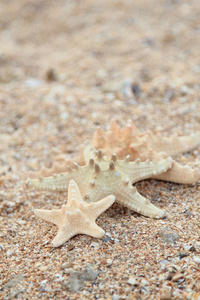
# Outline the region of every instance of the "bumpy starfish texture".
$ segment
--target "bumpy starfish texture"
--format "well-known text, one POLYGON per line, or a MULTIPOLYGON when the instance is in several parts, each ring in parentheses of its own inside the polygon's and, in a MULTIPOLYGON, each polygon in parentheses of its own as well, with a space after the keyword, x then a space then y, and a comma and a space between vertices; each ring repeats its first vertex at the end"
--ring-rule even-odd
MULTIPOLYGON (((130 161, 134 161, 139 158, 142 162, 148 159, 152 161, 157 160, 159 161, 166 158, 170 155, 174 155, 183 152, 190 151, 200 145, 200 132, 189 136, 178 136, 174 135, 170 137, 164 137, 158 132, 150 132, 141 133, 131 120, 129 120, 126 127, 122 128, 112 119, 107 132, 98 127, 92 139, 92 143, 96 150, 101 148, 104 154, 107 158, 111 158, 112 153, 116 153, 119 159, 123 159, 128 155, 130 155, 130 161)), ((174 160, 172 166, 167 172, 151 177, 155 179, 179 183, 188 184, 194 183, 200 181, 200 169, 194 169, 188 166, 183 166, 174 160)), ((32 173, 29 177, 33 178, 37 178, 41 176, 50 176, 56 173, 65 172, 67 164, 73 167, 73 162, 77 162, 80 165, 85 165, 86 162, 84 153, 86 152, 83 148, 79 155, 75 157, 72 161, 65 162, 64 164, 53 164, 52 168, 42 170, 36 173, 32 173)))
POLYGON ((95 153, 94 148, 88 145, 89 149, 85 149, 85 160, 89 162, 84 166, 81 167, 77 164, 74 165, 75 169, 68 168, 68 172, 55 175, 51 177, 42 177, 38 179, 28 179, 27 181, 28 185, 34 187, 39 190, 44 190, 67 191, 70 180, 73 179, 77 182, 84 200, 88 202, 94 202, 108 195, 112 194, 116 197, 116 201, 133 210, 143 215, 154 218, 162 218, 165 214, 165 212, 152 204, 149 200, 140 195, 137 191, 136 187, 131 186, 136 182, 159 174, 167 171, 172 166, 172 160, 170 157, 158 162, 149 162, 151 161, 141 162, 139 159, 134 162, 130 162, 130 157, 129 156, 124 160, 118 160, 116 155, 113 153, 111 160, 106 160, 103 156, 101 149, 95 153), (92 157, 88 159, 87 154, 90 153, 92 157))
MULTIPOLYGON (((114 151, 118 156, 121 159, 130 154, 131 161, 140 158, 143 162, 147 159, 154 160, 160 160, 165 158, 168 156, 192 150, 200 144, 200 132, 189 136, 183 136, 179 137, 175 135, 170 137, 164 137, 159 133, 155 133, 149 132, 141 133, 130 120, 125 128, 122 128, 112 119, 108 131, 104 131, 100 128, 98 128, 93 137, 92 142, 93 146, 97 149, 102 148, 104 154, 109 158, 114 151)), ((200 169, 194 169, 188 166, 184 166, 173 160, 172 168, 166 172, 152 177, 152 178, 179 183, 184 183, 188 184, 200 181, 200 169)))
MULTIPOLYGON (((190 151, 200 145, 200 132, 187 136, 181 136, 173 135, 169 137, 166 137, 161 134, 162 133, 149 131, 143 133, 139 131, 139 130, 131 120, 128 120, 127 126, 125 128, 121 128, 115 121, 116 120, 111 120, 110 125, 108 131, 105 131, 100 128, 98 128, 93 137, 92 144, 97 149, 105 149, 105 153, 117 153, 121 159, 120 152, 122 156, 130 154, 134 155, 134 149, 137 153, 137 147, 142 145, 147 148, 156 152, 156 153, 165 152, 167 156, 170 156, 190 151)), ((137 157, 132 157, 133 160, 139 156, 136 153, 137 157)))
POLYGON ((49 210, 35 209, 34 212, 36 216, 46 221, 51 222, 58 226, 58 232, 52 243, 52 247, 57 247, 61 245, 67 241, 75 235, 80 234, 85 234, 89 235, 93 237, 99 238, 103 236, 105 232, 95 222, 99 215, 109 208, 115 201, 115 196, 111 195, 95 203, 91 203, 89 204, 82 200, 81 194, 79 189, 75 181, 71 180, 69 183, 68 194, 68 199, 67 204, 58 210, 49 210))

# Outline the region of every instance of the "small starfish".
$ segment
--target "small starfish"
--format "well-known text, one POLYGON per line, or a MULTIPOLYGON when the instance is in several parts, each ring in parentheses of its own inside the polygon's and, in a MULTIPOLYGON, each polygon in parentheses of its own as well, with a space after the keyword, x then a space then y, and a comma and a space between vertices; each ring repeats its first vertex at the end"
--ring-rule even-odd
POLYGON ((66 205, 63 205, 61 209, 57 210, 49 210, 35 209, 34 212, 36 216, 46 221, 51 222, 58 226, 58 232, 52 243, 52 247, 57 247, 61 245, 67 241, 75 235, 80 234, 85 234, 89 235, 93 237, 99 238, 103 236, 105 232, 95 222, 98 216, 110 207, 115 201, 115 196, 111 195, 95 203, 91 203, 89 204, 82 200, 81 194, 79 189, 75 181, 71 180, 69 183, 68 194, 68 200, 66 205))
POLYGON ((75 169, 68 168, 68 172, 56 174, 52 177, 42 177, 38 179, 28 179, 27 184, 39 190, 44 190, 67 191, 70 180, 73 179, 77 182, 84 200, 91 202, 97 201, 108 195, 112 194, 116 197, 116 201, 133 210, 148 217, 157 218, 164 218, 165 212, 152 204, 149 200, 140 195, 137 191, 136 187, 131 186, 136 182, 167 171, 172 166, 172 160, 170 157, 158 162, 151 162, 148 160, 145 162, 140 162, 140 158, 134 162, 129 162, 130 158, 128 155, 125 160, 117 160, 117 156, 113 153, 111 161, 104 158, 101 150, 96 152, 92 146, 91 152, 89 148, 87 153, 91 153, 91 159, 84 158, 87 162, 85 166, 80 167, 77 163, 74 164, 75 169))

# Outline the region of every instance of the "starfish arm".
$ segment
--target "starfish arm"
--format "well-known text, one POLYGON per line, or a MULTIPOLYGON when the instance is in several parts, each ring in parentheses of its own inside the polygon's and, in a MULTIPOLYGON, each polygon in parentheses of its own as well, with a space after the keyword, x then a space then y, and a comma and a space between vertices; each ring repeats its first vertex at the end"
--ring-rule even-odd
POLYGON ((98 149, 103 148, 105 143, 105 132, 101 129, 103 128, 97 127, 96 131, 93 136, 92 141, 93 146, 98 149))
POLYGON ((70 173, 66 172, 66 173, 57 174, 53 176, 47 177, 41 177, 37 179, 33 179, 29 178, 26 180, 26 184, 30 187, 33 187, 38 190, 51 191, 67 191, 68 187, 69 181, 73 178, 70 173))
POLYGON ((85 210, 89 211, 92 217, 96 220, 100 214, 101 214, 106 210, 113 204, 115 200, 115 196, 113 195, 112 195, 105 197, 105 198, 94 203, 90 203, 86 206, 85 210))
POLYGON ((32 179, 38 178, 41 177, 49 177, 54 175, 52 174, 62 173, 67 171, 67 166, 73 167, 74 162, 75 162, 80 165, 84 165, 85 163, 83 155, 83 149, 81 149, 81 153, 74 157, 68 160, 64 160, 64 162, 57 163, 53 163, 51 168, 47 168, 43 167, 41 170, 33 172, 30 172, 28 177, 32 179))
POLYGON ((135 187, 131 187, 128 191, 128 195, 127 193, 124 193, 118 196, 117 194, 116 197, 116 201, 133 210, 138 213, 151 218, 157 218, 155 219, 162 218, 165 216, 165 211, 153 205, 149 200, 138 193, 136 188, 135 187))
POLYGON ((60 223, 61 217, 62 219, 62 213, 63 215, 62 209, 58 210, 48 210, 38 209, 34 209, 34 214, 38 217, 48 222, 50 222, 56 225, 59 225, 60 223))
POLYGON ((75 202, 77 202, 79 205, 82 201, 83 202, 80 191, 75 181, 74 180, 70 180, 68 190, 68 196, 67 207, 71 206, 75 202))
MULTIPOLYGON (((90 158, 94 158, 93 159, 95 158, 95 154, 96 150, 92 144, 88 143, 85 147, 83 151, 83 153, 84 159, 86 164, 89 163, 90 158)), ((100 149, 99 147, 98 149, 100 149)))
POLYGON ((66 242, 71 238, 79 233, 76 229, 77 228, 68 227, 70 228, 63 228, 61 225, 58 230, 57 234, 53 240, 52 242, 52 246, 54 247, 58 247, 65 243, 66 242))
POLYGON ((128 163, 127 166, 119 162, 121 166, 121 169, 123 169, 124 176, 128 176, 126 177, 133 183, 134 183, 141 180, 149 178, 153 176, 167 171, 172 165, 172 161, 171 157, 167 157, 169 158, 162 160, 158 162, 148 162, 150 161, 143 162, 137 161, 128 163))
POLYGON ((57 234, 52 242, 52 246, 54 247, 58 247, 60 246, 69 240, 69 239, 78 234, 84 234, 97 238, 101 238, 105 233, 103 229, 101 228, 93 221, 85 219, 82 223, 83 224, 73 224, 73 221, 69 226, 69 227, 64 226, 60 226, 58 230, 57 234))
POLYGON ((177 162, 175 161, 173 161, 172 168, 167 171, 163 173, 152 177, 152 178, 160 180, 167 181, 184 184, 190 184, 195 183, 200 181, 200 170, 196 168, 197 169, 194 169, 188 166, 183 166, 177 162))
POLYGON ((177 155, 175 154, 187 152, 192 150, 198 146, 200 145, 200 132, 198 132, 198 133, 187 136, 180 136, 180 137, 176 135, 169 137, 164 137, 160 134, 155 134, 157 135, 150 134, 148 137, 148 146, 157 152, 161 152, 162 151, 166 152, 168 156, 177 155))
MULTIPOLYGON (((165 215, 164 211, 150 203, 150 201, 142 196, 137 192, 136 188, 131 185, 130 181, 126 180, 123 181, 121 177, 110 174, 106 177, 104 176, 103 172, 99 172, 98 179, 97 177, 93 187, 91 188, 88 187, 87 194, 90 202, 94 202, 102 198, 109 194, 113 194, 116 198, 116 202, 117 202, 131 209, 140 214, 153 218, 161 218, 165 215), (98 195, 98 199, 97 198, 98 195)), ((96 203, 91 203, 94 204, 96 203)))
POLYGON ((68 172, 59 174, 54 174, 54 176, 46 177, 41 177, 38 179, 32 179, 28 178, 26 182, 28 186, 33 187, 38 190, 53 191, 67 191, 68 189, 69 182, 73 179, 77 184, 83 186, 90 178, 94 172, 92 171, 94 171, 90 166, 86 166, 80 167, 76 164, 76 168, 74 169, 68 168, 69 170, 68 172))
POLYGON ((83 224, 83 226, 80 233, 84 234, 97 238, 101 238, 105 233, 105 231, 94 222, 96 221, 89 222, 88 221, 85 227, 83 224))

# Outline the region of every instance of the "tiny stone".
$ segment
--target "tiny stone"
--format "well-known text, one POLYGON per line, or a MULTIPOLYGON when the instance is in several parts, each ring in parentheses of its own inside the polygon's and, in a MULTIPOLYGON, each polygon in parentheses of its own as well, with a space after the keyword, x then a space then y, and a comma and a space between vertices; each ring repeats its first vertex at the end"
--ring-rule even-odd
POLYGON ((46 75, 46 80, 49 81, 56 81, 57 80, 57 76, 54 69, 51 68, 47 70, 46 75))
POLYGON ((105 286, 105 285, 102 281, 99 285, 99 289, 102 290, 104 290, 105 286))
POLYGON ((70 276, 67 282, 63 282, 63 285, 66 286, 67 289, 71 292, 76 292, 80 290, 83 286, 83 281, 79 280, 77 277, 71 276, 70 276))
POLYGON ((111 259, 107 259, 107 265, 112 265, 113 260, 111 259))
POLYGON ((165 265, 169 263, 169 261, 167 260, 162 260, 161 259, 160 264, 165 265))
POLYGON ((43 263, 39 262, 35 264, 35 268, 37 268, 41 266, 42 264, 43 263))
POLYGON ((115 293, 112 297, 112 300, 119 300, 120 299, 118 295, 116 294, 115 293))
POLYGON ((178 281, 178 280, 183 278, 184 277, 183 274, 177 274, 173 276, 172 281, 174 282, 178 281))
POLYGON ((99 247, 99 244, 95 242, 93 242, 89 245, 92 247, 97 248, 99 247))
POLYGON ((40 285, 45 285, 47 281, 48 280, 45 280, 41 281, 40 285))
POLYGON ((160 274, 162 275, 159 275, 159 281, 161 281, 165 280, 166 276, 164 274, 160 274))
POLYGON ((102 240, 103 242, 107 242, 111 240, 112 239, 108 236, 104 237, 102 240))
POLYGON ((24 220, 17 220, 16 223, 20 225, 22 225, 26 224, 26 221, 24 220))
POLYGON ((100 262, 101 265, 106 265, 107 263, 106 259, 101 259, 100 262))
POLYGON ((183 212, 188 216, 192 216, 192 213, 190 211, 187 210, 183 212))
POLYGON ((172 274, 169 272, 166 279, 167 280, 171 281, 172 277, 172 274))
POLYGON ((200 264, 200 257, 194 256, 193 259, 194 262, 200 264))
POLYGON ((97 278, 98 274, 98 271, 94 270, 89 267, 85 268, 82 272, 81 277, 82 280, 87 281, 93 281, 97 278))
POLYGON ((132 84, 131 88, 135 96, 139 96, 141 92, 141 90, 140 86, 136 83, 132 83, 132 84))
POLYGON ((73 250, 75 247, 74 245, 69 245, 67 249, 69 251, 73 250))
POLYGON ((71 262, 67 262, 63 264, 62 263, 61 269, 71 268, 73 265, 73 263, 71 262))
POLYGON ((164 290, 160 297, 160 300, 168 300, 172 299, 171 289, 170 291, 170 289, 166 289, 165 292, 164 290))
POLYGON ((188 256, 190 254, 187 252, 179 252, 178 257, 181 259, 188 256))
POLYGON ((110 295, 113 295, 114 293, 114 289, 110 289, 109 292, 110 295))
POLYGON ((35 88, 37 88, 43 85, 43 81, 36 78, 29 78, 24 82, 26 87, 35 88))
POLYGON ((8 256, 10 256, 14 254, 14 251, 10 249, 6 252, 7 257, 8 256))
POLYGON ((84 285, 84 281, 94 281, 97 277, 99 272, 92 269, 89 266, 82 271, 72 271, 68 280, 69 281, 64 281, 62 284, 71 292, 76 292, 80 290, 83 286, 84 285))
POLYGON ((184 250, 190 251, 188 250, 192 247, 190 245, 186 245, 182 247, 184 248, 184 250))
POLYGON ((42 266, 38 268, 40 269, 39 270, 43 272, 48 270, 49 268, 49 266, 42 266))
POLYGON ((142 284, 145 285, 149 285, 149 282, 145 279, 143 278, 141 281, 142 284))
POLYGON ((137 280, 133 277, 131 277, 128 279, 128 283, 132 285, 137 285, 138 284, 137 280))
POLYGON ((174 244, 175 242, 179 240, 179 235, 170 228, 163 228, 165 229, 161 230, 160 234, 162 242, 169 244, 174 244))
POLYGON ((189 251, 196 252, 197 251, 195 247, 193 246, 191 246, 191 249, 190 247, 189 251))
POLYGON ((65 278, 60 274, 55 274, 56 279, 54 280, 57 281, 61 281, 65 278))
POLYGON ((16 285, 24 279, 24 276, 20 274, 16 275, 13 279, 6 283, 3 287, 3 289, 7 289, 12 287, 16 285))

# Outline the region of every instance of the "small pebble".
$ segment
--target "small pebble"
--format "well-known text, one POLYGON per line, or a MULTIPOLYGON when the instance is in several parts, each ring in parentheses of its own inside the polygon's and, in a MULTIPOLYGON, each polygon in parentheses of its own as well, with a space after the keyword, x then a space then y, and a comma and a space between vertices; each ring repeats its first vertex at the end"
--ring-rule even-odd
POLYGON ((107 265, 112 265, 113 260, 111 259, 107 259, 107 265))
POLYGON ((195 247, 193 246, 191 246, 191 249, 190 247, 189 251, 196 252, 197 251, 195 247))
POLYGON ((14 251, 11 249, 7 251, 6 254, 8 256, 10 256, 14 254, 14 251))
POLYGON ((74 245, 69 245, 67 249, 69 251, 73 250, 75 247, 74 245))
POLYGON ((184 277, 183 274, 177 274, 172 277, 172 281, 174 282, 178 281, 178 280, 183 278, 184 277))
POLYGON ((172 298, 172 296, 171 289, 165 289, 167 290, 163 291, 162 295, 160 296, 160 300, 171 300, 172 298))
POLYGON ((186 252, 179 252, 178 257, 181 259, 188 256, 189 254, 189 253, 185 251, 186 252))
POLYGON ((60 274, 55 274, 54 276, 56 277, 55 281, 63 281, 64 277, 60 274))
POLYGON ((24 220, 16 220, 16 223, 20 225, 22 225, 26 224, 26 221, 24 220))
POLYGON ((99 247, 99 243, 93 242, 89 245, 92 247, 97 248, 99 247))
POLYGON ((193 259, 194 262, 200 264, 200 257, 194 256, 193 259))
POLYGON ((143 278, 141 281, 141 284, 144 285, 149 285, 149 282, 147 280, 143 278))
POLYGON ((116 294, 115 293, 112 297, 112 300, 119 300, 121 298, 116 294))
POLYGON ((38 268, 40 269, 39 270, 43 272, 47 271, 49 268, 49 266, 42 266, 38 268))
POLYGON ((102 239, 103 242, 107 242, 111 241, 111 237, 107 236, 102 239))
POLYGON ((43 264, 41 262, 37 262, 34 267, 37 268, 41 266, 43 264))
POLYGON ((133 285, 137 285, 138 283, 139 282, 135 279, 137 278, 131 277, 129 277, 128 282, 129 284, 133 285))
POLYGON ((25 82, 25 86, 28 87, 33 88, 37 88, 43 85, 43 81, 36 78, 28 78, 25 82))
POLYGON ((169 244, 173 244, 177 241, 179 240, 179 235, 174 231, 170 228, 165 228, 161 230, 160 235, 162 242, 169 244))
POLYGON ((70 268, 74 265, 73 264, 72 262, 67 262, 63 264, 62 263, 61 269, 65 269, 70 268))
POLYGON ((24 275, 18 274, 16 276, 5 284, 2 289, 8 289, 14 286, 15 286, 24 279, 24 275))

